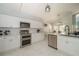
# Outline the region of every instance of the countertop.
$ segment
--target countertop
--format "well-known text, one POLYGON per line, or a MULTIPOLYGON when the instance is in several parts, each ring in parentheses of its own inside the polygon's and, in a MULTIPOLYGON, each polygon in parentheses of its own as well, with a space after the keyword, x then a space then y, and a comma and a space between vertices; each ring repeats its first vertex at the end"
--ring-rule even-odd
POLYGON ((72 35, 66 35, 60 34, 60 36, 64 36, 73 37, 79 38, 79 35, 75 35, 71 34, 72 35))

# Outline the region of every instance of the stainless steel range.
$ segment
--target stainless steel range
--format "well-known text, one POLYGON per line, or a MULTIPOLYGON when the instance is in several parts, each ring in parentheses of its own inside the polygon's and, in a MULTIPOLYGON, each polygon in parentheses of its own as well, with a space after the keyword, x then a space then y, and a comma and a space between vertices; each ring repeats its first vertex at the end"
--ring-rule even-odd
POLYGON ((23 47, 29 44, 31 44, 31 33, 29 33, 29 29, 26 28, 30 28, 30 24, 29 23, 21 22, 20 21, 20 26, 21 30, 20 31, 21 43, 21 47, 23 47))

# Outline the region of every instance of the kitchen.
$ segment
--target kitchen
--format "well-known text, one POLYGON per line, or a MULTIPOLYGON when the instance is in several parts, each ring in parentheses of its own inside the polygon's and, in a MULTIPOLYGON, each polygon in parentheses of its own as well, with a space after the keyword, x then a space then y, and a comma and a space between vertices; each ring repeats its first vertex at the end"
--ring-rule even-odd
MULTIPOLYGON (((78 32, 79 26, 77 22, 79 21, 79 13, 78 15, 79 8, 79 4, 77 3, 69 3, 71 4, 64 3, 66 4, 62 3, 58 4, 59 3, 47 3, 49 4, 43 3, 28 3, 30 4, 24 3, 11 3, 13 4, 6 3, 2 3, 4 4, 0 4, 0 33, 0 49, 1 55, 5 55, 6 53, 4 52, 8 52, 13 50, 13 51, 17 49, 24 49, 25 52, 25 49, 24 48, 28 49, 28 47, 31 47, 33 45, 39 44, 33 49, 39 49, 37 48, 41 49, 38 47, 41 47, 42 51, 37 54, 39 57, 39 53, 41 55, 40 53, 43 53, 44 56, 46 52, 46 50, 44 54, 43 52, 44 50, 42 49, 46 49, 41 44, 40 42, 44 41, 44 43, 41 43, 47 46, 44 46, 48 49, 57 51, 61 51, 70 55, 79 55, 79 48, 78 46, 79 42, 78 38, 79 40, 79 34, 78 32), (71 7, 73 8, 70 8, 71 7)), ((46 53, 48 54, 46 55, 53 55, 52 53, 56 53, 54 52, 47 51, 51 53, 46 53)), ((28 52, 28 54, 25 54, 26 56, 30 53, 32 52, 28 52)), ((29 48, 30 51, 31 48, 29 48)), ((29 54, 31 55, 33 55, 33 54, 29 54)), ((34 50, 33 52, 35 53, 34 50)), ((60 55, 62 54, 57 54, 60 55)), ((15 53, 14 55, 16 55, 15 53)))

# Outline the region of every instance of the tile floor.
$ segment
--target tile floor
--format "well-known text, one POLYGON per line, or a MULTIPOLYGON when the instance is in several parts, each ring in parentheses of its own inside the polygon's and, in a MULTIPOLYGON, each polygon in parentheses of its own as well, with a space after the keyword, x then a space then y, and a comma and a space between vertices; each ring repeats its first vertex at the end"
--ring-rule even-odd
POLYGON ((7 51, 8 52, 1 54, 4 56, 67 56, 69 55, 65 53, 54 49, 48 46, 47 41, 48 40, 44 40, 40 41, 29 46, 27 46, 23 48, 15 49, 17 50, 7 51))

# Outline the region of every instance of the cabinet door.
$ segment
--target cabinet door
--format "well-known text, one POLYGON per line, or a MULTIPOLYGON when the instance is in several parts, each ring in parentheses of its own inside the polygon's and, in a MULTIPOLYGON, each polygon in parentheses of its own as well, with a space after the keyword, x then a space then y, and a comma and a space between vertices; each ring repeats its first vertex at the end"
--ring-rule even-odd
POLYGON ((3 41, 1 37, 0 40, 0 52, 2 52, 4 46, 3 45, 3 41))
POLYGON ((71 55, 79 55, 79 45, 78 47, 79 43, 79 38, 74 37, 62 36, 58 36, 58 49, 62 50, 62 51, 66 52, 71 55))
POLYGON ((31 24, 31 28, 43 28, 43 23, 41 22, 36 21, 32 21, 31 24))
POLYGON ((2 52, 6 50, 6 44, 7 40, 5 38, 1 38, 0 41, 0 52, 2 52))
POLYGON ((20 47, 20 41, 19 37, 2 37, 4 38, 0 39, 0 52, 3 52, 9 50, 14 49, 18 47, 20 47))
POLYGON ((19 20, 19 19, 20 18, 11 16, 5 15, 0 15, 0 27, 20 27, 19 20))
POLYGON ((67 47, 68 43, 67 45, 68 41, 67 37, 63 36, 58 36, 58 40, 57 45, 58 49, 66 51, 64 50, 67 50, 67 47))
POLYGON ((79 38, 75 37, 70 37, 69 40, 69 47, 71 48, 68 50, 72 52, 68 52, 71 54, 74 55, 79 55, 79 45, 78 47, 79 43, 79 38))
POLYGON ((6 50, 9 50, 14 49, 18 47, 20 47, 20 39, 17 35, 17 37, 12 37, 14 36, 10 37, 7 37, 6 41, 5 39, 6 43, 6 50))
POLYGON ((32 43, 34 43, 44 39, 44 33, 34 33, 30 36, 32 36, 32 43))

